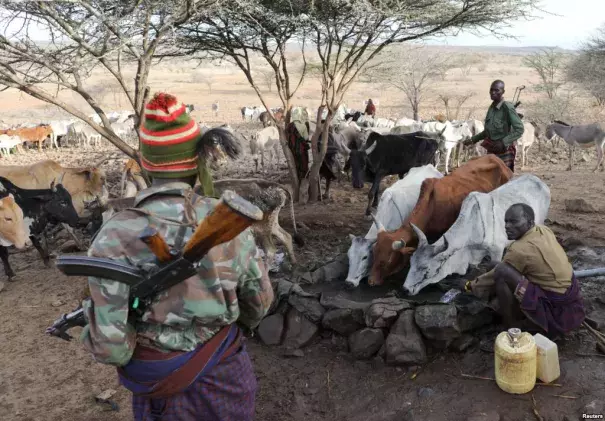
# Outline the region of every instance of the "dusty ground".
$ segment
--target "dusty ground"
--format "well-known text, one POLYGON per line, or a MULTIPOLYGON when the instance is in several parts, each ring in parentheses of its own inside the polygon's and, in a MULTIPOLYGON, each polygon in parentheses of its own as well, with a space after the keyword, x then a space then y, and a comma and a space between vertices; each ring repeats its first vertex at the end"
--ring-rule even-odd
MULTIPOLYGON (((387 421, 421 420, 450 421, 466 420, 472 415, 495 411, 508 421, 534 421, 531 396, 513 396, 502 393, 492 381, 463 378, 461 373, 493 378, 493 356, 475 348, 464 354, 436 354, 425 367, 411 369, 388 367, 375 361, 365 362, 353 361, 345 351, 339 338, 319 337, 298 360, 284 357, 279 349, 268 349, 252 338, 249 345, 258 379, 257 419, 264 421, 308 420, 387 421), (423 386, 435 392, 427 398, 419 398, 418 393, 423 386)), ((34 249, 10 256, 19 277, 0 293, 0 337, 2 341, 0 356, 0 421, 129 420, 131 416, 127 391, 119 386, 113 369, 94 362, 77 342, 69 343, 44 335, 44 330, 55 318, 77 306, 83 280, 64 277, 54 268, 45 268, 34 249), (115 389, 119 412, 110 412, 107 407, 94 403, 94 396, 105 389, 115 389)), ((539 155, 535 146, 530 153, 529 171, 544 179, 551 188, 552 200, 549 216, 550 224, 566 247, 605 246, 603 173, 593 174, 594 152, 587 163, 579 163, 573 172, 567 172, 563 148, 554 153, 547 146, 539 155), (598 209, 598 213, 584 214, 570 213, 565 210, 564 199, 583 197, 598 209), (556 164, 541 159, 547 156, 558 159, 556 164)), ((348 234, 364 234, 371 223, 363 218, 367 189, 355 190, 345 181, 334 186, 331 201, 296 207, 296 219, 307 227, 301 229, 307 245, 296 249, 302 264, 312 268, 347 250, 349 246, 348 234)), ((595 352, 592 339, 582 330, 560 345, 561 387, 536 387, 533 392, 539 413, 545 421, 577 420, 586 404, 605 402, 605 358, 578 356, 595 352)), ((162 70, 152 76, 153 89, 162 88, 183 97, 184 102, 202 104, 195 117, 208 122, 239 121, 238 106, 258 104, 247 87, 232 81, 240 79, 219 68, 211 94, 199 82, 195 91, 187 73, 162 70), (223 114, 216 118, 210 115, 209 105, 220 97, 223 114)), ((448 83, 458 91, 477 90, 473 105, 481 117, 488 100, 484 94, 491 80, 503 75, 512 88, 533 78, 527 69, 519 68, 517 56, 492 57, 486 71, 475 71, 466 82, 453 74, 448 83)), ((2 160, 3 164, 22 164, 45 158, 55 159, 64 164, 82 165, 109 157, 105 164, 113 192, 119 177, 115 170, 124 158, 115 152, 69 150, 32 152, 2 160)), ((50 118, 56 114, 36 101, 7 91, 0 94, 3 111, 15 121, 50 118)), ((605 288, 599 279, 586 282, 583 286, 590 305, 601 309, 605 304, 605 288)), ((216 178, 253 176, 250 157, 245 157, 243 162, 233 163, 220 170, 216 178)), ((383 92, 380 101, 393 114, 401 115, 404 104, 398 92, 383 92)), ((348 94, 350 106, 360 106, 371 87, 361 85, 348 94)), ((286 180, 283 156, 280 169, 263 174, 268 178, 286 180)), ((314 85, 310 83, 300 92, 301 99, 315 98, 314 85)), ((291 233, 292 227, 288 212, 282 212, 282 225, 291 233)))

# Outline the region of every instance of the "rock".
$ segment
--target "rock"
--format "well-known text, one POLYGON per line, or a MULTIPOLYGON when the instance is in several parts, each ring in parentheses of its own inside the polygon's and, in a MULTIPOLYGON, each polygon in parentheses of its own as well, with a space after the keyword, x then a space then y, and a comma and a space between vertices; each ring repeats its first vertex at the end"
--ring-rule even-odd
POLYGON ((420 399, 426 399, 431 397, 436 393, 431 388, 427 388, 423 387, 419 389, 417 394, 420 399))
POLYGON ((568 212, 585 213, 593 213, 598 211, 594 207, 583 199, 579 198, 580 199, 565 199, 565 207, 568 212))
POLYGON ((385 350, 386 353, 385 358, 387 364, 421 364, 427 361, 426 348, 422 337, 414 321, 414 310, 407 310, 402 312, 397 320, 391 329, 386 341, 385 350))
POLYGON ((286 349, 283 355, 286 357, 295 357, 297 358, 304 357, 305 354, 304 353, 301 349, 286 349))
POLYGON ((337 227, 341 228, 344 227, 344 223, 341 221, 336 221, 335 223, 334 221, 334 226, 337 227))
POLYGON ((62 253, 72 253, 80 251, 80 249, 74 240, 68 240, 60 246, 59 251, 62 253))
POLYGON ((259 336, 263 343, 270 346, 273 345, 280 345, 284 326, 284 317, 280 314, 274 314, 264 318, 261 322, 258 328, 258 332, 259 336))
POLYGON ((454 339, 460 336, 460 330, 457 319, 457 311, 455 305, 427 305, 416 308, 415 315, 415 321, 420 330, 425 337, 432 340, 442 342, 445 347, 454 339))
POLYGON ((52 307, 59 307, 65 304, 65 302, 61 300, 57 300, 52 303, 51 304, 52 307))
POLYGON ((365 315, 365 322, 368 327, 380 328, 389 327, 394 323, 398 316, 403 310, 407 310, 412 308, 411 304, 407 301, 394 297, 390 297, 386 298, 380 298, 372 301, 365 315))
POLYGON ((297 222, 297 227, 298 225, 299 229, 306 230, 310 230, 310 228, 303 222, 297 222))
POLYGON ((500 421, 501 417, 499 413, 495 411, 487 411, 489 412, 485 412, 477 413, 472 415, 467 418, 467 421, 500 421))
POLYGON ((290 290, 290 294, 295 294, 302 297, 317 298, 317 300, 320 296, 320 293, 311 293, 304 291, 300 285, 296 284, 294 284, 290 290))
POLYGON ((280 299, 288 297, 294 284, 292 282, 282 279, 280 279, 277 284, 277 286, 275 296, 276 299, 280 299))
POLYGON ((345 203, 349 203, 352 204, 357 203, 357 199, 355 197, 351 196, 347 196, 345 199, 345 203))
POLYGON ((345 253, 336 259, 319 268, 312 272, 312 276, 314 283, 326 282, 330 282, 337 281, 345 279, 348 272, 348 257, 345 253))
POLYGON ((384 342, 384 337, 383 332, 379 329, 374 329, 366 328, 352 334, 349 338, 349 344, 350 350, 353 356, 358 359, 368 359, 374 356, 380 349, 384 342))
POLYGON ((465 334, 455 339, 450 345, 450 349, 451 349, 458 352, 463 352, 469 348, 475 342, 475 338, 471 335, 467 334, 465 334))
POLYGON ((309 297, 303 297, 299 295, 295 294, 290 294, 288 301, 289 304, 307 317, 311 321, 315 323, 319 323, 321 321, 322 317, 326 310, 322 307, 317 299, 309 297))
POLYGON ((605 329, 605 312, 600 310, 596 310, 591 312, 590 312, 588 316, 587 317, 588 320, 587 321, 591 326, 592 327, 598 330, 602 330, 605 329))
POLYGON ((583 154, 581 159, 580 162, 590 162, 590 159, 588 155, 587 154, 583 154))
POLYGON ((295 308, 291 308, 287 314, 285 326, 286 330, 283 343, 286 347, 293 348, 301 348, 308 344, 318 332, 318 327, 310 321, 300 312, 295 308))
POLYGON ((325 313, 322 320, 322 325, 324 328, 332 330, 342 335, 349 335, 357 331, 365 326, 363 314, 363 310, 359 309, 333 309, 335 310, 330 310, 325 313))
POLYGON ((558 160, 554 158, 551 158, 550 161, 550 163, 554 164, 558 164, 558 160))
POLYGON ((347 338, 340 335, 334 334, 331 339, 331 346, 334 351, 348 351, 348 340, 347 338))
POLYGON ((95 396, 97 397, 94 398, 101 400, 107 400, 117 393, 117 391, 112 389, 108 389, 106 390, 95 396))
POLYGON ((321 294, 320 303, 325 309, 359 309, 364 311, 368 308, 369 304, 350 300, 343 297, 341 292, 325 292, 321 294))
POLYGON ((467 312, 458 311, 457 319, 460 332, 468 332, 474 330, 478 328, 493 323, 494 313, 490 308, 486 308, 476 314, 472 314, 467 312))
POLYGON ((603 415, 603 413, 605 409, 605 405, 602 401, 596 400, 592 400, 591 402, 584 406, 583 411, 582 409, 582 414, 593 415, 603 415))

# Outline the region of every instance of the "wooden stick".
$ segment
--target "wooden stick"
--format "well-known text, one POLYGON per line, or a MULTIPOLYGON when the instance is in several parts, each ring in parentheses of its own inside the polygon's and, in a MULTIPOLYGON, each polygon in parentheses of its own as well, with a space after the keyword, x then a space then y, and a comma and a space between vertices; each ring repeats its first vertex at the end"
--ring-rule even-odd
POLYGON ((543 417, 540 414, 537 409, 537 404, 534 396, 532 393, 531 397, 532 401, 532 409, 535 416, 538 421, 544 421, 543 417))
POLYGON ((576 353, 576 355, 584 357, 598 357, 605 358, 605 355, 594 353, 576 353))
MULTIPOLYGON (((495 379, 490 377, 477 376, 460 373, 461 376, 466 378, 483 380, 494 381, 495 381, 495 379)), ((536 386, 557 387, 562 387, 562 385, 560 384, 544 383, 540 383, 536 382, 536 386)))
POLYGON ((556 394, 551 396, 556 397, 558 397, 566 399, 578 399, 579 397, 574 396, 560 395, 556 394))

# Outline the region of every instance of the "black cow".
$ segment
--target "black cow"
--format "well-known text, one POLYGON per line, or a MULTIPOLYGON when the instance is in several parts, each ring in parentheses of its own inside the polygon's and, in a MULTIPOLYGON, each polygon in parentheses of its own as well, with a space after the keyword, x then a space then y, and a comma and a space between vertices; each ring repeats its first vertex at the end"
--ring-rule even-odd
POLYGON ((359 119, 363 114, 361 111, 358 111, 354 113, 345 114, 345 121, 347 121, 351 118, 353 122, 357 122, 359 119))
MULTIPOLYGON (((0 198, 12 194, 16 203, 21 207, 24 215, 24 223, 29 224, 30 240, 40 254, 46 266, 51 266, 48 251, 41 245, 40 236, 49 224, 66 223, 73 227, 78 223, 79 217, 73 205, 70 193, 60 184, 51 183, 50 189, 21 189, 4 177, 0 177, 0 198)), ((5 273, 9 279, 15 276, 8 260, 8 248, 0 245, 0 258, 3 263, 5 273)))
POLYGON ((418 132, 400 135, 393 134, 381 135, 373 131, 369 136, 363 148, 358 150, 351 149, 349 165, 351 166, 353 183, 353 188, 363 188, 364 179, 374 182, 368 194, 368 204, 366 210, 366 215, 370 215, 371 207, 376 207, 378 203, 378 192, 381 180, 387 175, 398 174, 400 179, 412 168, 429 164, 435 164, 435 154, 438 149, 441 138, 440 133, 432 133, 418 132))

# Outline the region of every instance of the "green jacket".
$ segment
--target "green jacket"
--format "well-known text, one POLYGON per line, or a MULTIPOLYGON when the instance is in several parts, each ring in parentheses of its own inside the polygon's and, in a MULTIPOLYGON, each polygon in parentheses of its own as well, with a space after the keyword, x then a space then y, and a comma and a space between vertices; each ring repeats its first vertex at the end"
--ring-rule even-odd
POLYGON ((506 101, 502 101, 496 105, 492 104, 489 108, 485 120, 485 130, 472 137, 471 141, 475 143, 488 138, 493 141, 502 141, 507 148, 514 142, 521 138, 524 132, 523 122, 517 113, 512 103, 506 101))
MULTIPOLYGON (((88 277, 91 300, 85 300, 83 305, 88 323, 80 334, 84 346, 98 362, 120 366, 127 364, 131 358, 137 343, 167 351, 191 351, 199 344, 206 342, 224 326, 238 322, 250 328, 256 327, 267 312, 273 299, 273 290, 250 229, 246 229, 239 236, 227 243, 214 247, 199 263, 198 274, 172 287, 157 296, 140 320, 129 311, 129 288, 126 284, 104 278, 88 277)), ((134 204, 152 215, 126 209, 116 214, 101 227, 88 252, 89 256, 109 258, 121 263, 138 264, 153 258, 153 254, 138 237, 145 227, 153 225, 171 247, 175 242, 179 226, 173 220, 183 221, 186 214, 192 215, 194 225, 200 222, 219 201, 194 194, 186 183, 175 182, 139 191, 134 204), (187 195, 192 195, 192 209, 185 205, 187 195)), ((183 244, 188 241, 193 231, 189 226, 185 232, 183 244)))

